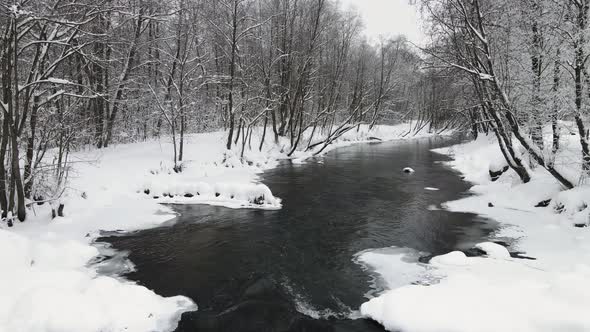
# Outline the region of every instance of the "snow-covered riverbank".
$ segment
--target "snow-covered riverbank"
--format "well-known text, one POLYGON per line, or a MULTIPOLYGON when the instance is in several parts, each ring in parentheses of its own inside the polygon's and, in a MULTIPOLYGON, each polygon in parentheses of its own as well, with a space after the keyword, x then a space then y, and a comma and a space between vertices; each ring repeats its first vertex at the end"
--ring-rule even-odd
MULTIPOLYGON (((376 320, 392 331, 424 332, 431 331, 467 332, 474 331, 590 331, 590 285, 590 228, 577 228, 589 222, 590 187, 586 185, 562 193, 556 181, 543 170, 536 168, 531 183, 521 184, 511 170, 492 183, 488 170, 497 168, 502 159, 501 153, 493 137, 482 137, 476 141, 436 151, 455 157, 449 165, 464 174, 466 179, 474 184, 471 191, 476 195, 444 204, 447 209, 459 212, 472 212, 500 222, 501 226, 495 237, 509 243, 510 252, 522 252, 533 259, 511 258, 505 248, 488 242, 477 247, 488 254, 482 257, 467 257, 460 251, 433 258, 428 264, 417 263, 417 254, 403 251, 379 250, 359 254, 358 260, 380 274, 390 290, 364 303, 361 308, 362 314, 376 320), (539 202, 549 200, 547 207, 535 207, 539 202), (400 273, 406 274, 402 281, 399 277, 400 273)), ((562 155, 558 162, 560 166, 578 170, 579 165, 568 162, 567 155, 562 155)), ((575 137, 566 137, 567 143, 575 153, 575 137)))
MULTIPOLYGON (((35 206, 35 213, 24 223, 16 223, 13 228, 0 225, 0 263, 2 271, 0 285, 0 331, 166 331, 174 328, 182 312, 196 310, 197 306, 192 300, 181 296, 163 298, 147 288, 116 277, 100 275, 94 262, 101 254, 93 242, 103 231, 132 231, 158 226, 174 217, 173 212, 159 202, 216 204, 236 208, 280 208, 281 201, 265 186, 259 183, 257 176, 261 171, 276 166, 279 159, 286 159, 287 141, 266 145, 258 152, 256 137, 252 140, 253 151, 247 150, 241 163, 237 154, 227 154, 224 148, 225 132, 188 135, 185 150, 184 171, 180 174, 172 173, 172 146, 164 140, 114 146, 107 149, 83 151, 74 154, 69 188, 64 199, 66 216, 51 220, 48 205, 35 206)), ((405 135, 410 127, 405 124, 394 126, 379 126, 369 132, 366 127, 350 131, 322 152, 339 147, 371 140, 375 137, 385 140, 430 136, 426 133, 405 135)), ((312 155, 312 152, 295 152, 294 157, 298 163, 312 155)))

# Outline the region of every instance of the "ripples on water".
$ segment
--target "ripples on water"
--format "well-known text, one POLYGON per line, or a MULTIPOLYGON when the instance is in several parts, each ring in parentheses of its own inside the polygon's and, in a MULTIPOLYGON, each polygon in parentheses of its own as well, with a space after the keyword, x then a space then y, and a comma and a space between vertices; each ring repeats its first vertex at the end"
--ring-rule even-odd
POLYGON ((174 207, 180 214, 173 225, 122 236, 106 238, 115 248, 128 252, 136 268, 125 275, 167 297, 180 294, 195 299, 200 311, 185 314, 178 331, 383 331, 378 324, 358 318, 357 310, 371 290, 378 286, 368 270, 355 262, 355 254, 368 249, 395 246, 432 254, 440 254, 478 242, 490 233, 492 226, 471 214, 451 213, 437 208, 441 203, 462 197, 469 187, 457 174, 440 163, 448 159, 429 150, 458 142, 453 139, 432 138, 409 141, 357 145, 332 151, 324 157, 299 165, 286 162, 262 175, 262 181, 270 187, 274 195, 283 199, 283 208, 277 211, 237 210, 200 205, 174 207), (412 167, 416 172, 408 175, 401 171, 406 166, 412 167))

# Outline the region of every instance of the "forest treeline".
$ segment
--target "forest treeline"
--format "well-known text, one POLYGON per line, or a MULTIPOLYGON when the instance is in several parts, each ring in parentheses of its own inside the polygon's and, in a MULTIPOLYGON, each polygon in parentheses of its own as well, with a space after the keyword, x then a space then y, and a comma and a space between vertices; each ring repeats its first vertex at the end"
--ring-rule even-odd
POLYGON ((565 188, 571 188, 587 179, 590 168, 590 157, 587 125, 590 94, 588 16, 590 2, 585 0, 422 0, 418 2, 428 22, 429 45, 424 49, 430 70, 435 71, 437 76, 455 76, 455 88, 461 87, 462 101, 449 111, 466 114, 469 118, 474 136, 481 132, 494 134, 509 167, 515 171, 524 183, 531 180, 531 167, 542 166, 565 188), (578 136, 577 146, 561 147, 561 134, 578 136), (565 154, 577 150, 571 158, 565 154))
POLYGON ((419 0, 416 4, 422 11, 426 26, 426 43, 419 49, 401 37, 367 40, 363 33, 363 23, 357 12, 346 10, 335 0, 0 0, 0 206, 3 218, 24 220, 31 204, 57 201, 65 189, 71 151, 85 147, 104 148, 118 142, 134 142, 162 136, 173 141, 174 169, 181 172, 186 134, 221 129, 227 132, 224 145, 240 157, 246 149, 260 149, 279 140, 288 142, 285 153, 291 155, 297 150, 320 150, 361 123, 369 126, 411 119, 416 129, 469 128, 475 137, 482 132, 494 134, 509 166, 527 183, 531 177, 531 167, 543 167, 568 189, 579 183, 556 158, 564 148, 559 144, 563 121, 574 124, 573 131, 579 138, 578 162, 586 175, 590 167, 590 155, 586 125, 590 95, 590 76, 588 72, 588 2, 584 0, 419 0), (553 138, 544 141, 542 130, 551 126, 553 138))
POLYGON ((342 9, 336 1, 327 0, 2 0, 0 7, 0 75, 1 79, 0 204, 3 218, 24 220, 30 204, 57 200, 63 191, 68 171, 68 156, 71 151, 86 146, 104 148, 114 143, 138 141, 165 135, 173 140, 175 170, 180 172, 186 133, 227 129, 226 148, 243 154, 245 147, 261 149, 263 145, 286 137, 290 143, 288 155, 299 149, 321 149, 357 125, 416 118, 415 126, 446 123, 432 112, 427 116, 419 111, 425 108, 425 96, 433 99, 432 79, 421 68, 422 60, 404 38, 384 38, 370 43, 362 34, 362 22, 355 12, 342 9), (252 142, 253 128, 263 129, 261 141, 252 142))

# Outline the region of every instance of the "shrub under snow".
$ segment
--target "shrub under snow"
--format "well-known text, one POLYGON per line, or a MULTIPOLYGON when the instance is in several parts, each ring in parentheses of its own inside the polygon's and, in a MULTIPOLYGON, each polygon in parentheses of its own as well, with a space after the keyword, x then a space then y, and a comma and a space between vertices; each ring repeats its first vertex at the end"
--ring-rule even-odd
POLYGON ((587 207, 590 205, 590 186, 585 186, 581 187, 577 187, 570 190, 559 192, 554 198, 551 205, 556 212, 564 214, 572 219, 574 223, 580 225, 584 224, 587 225, 590 221, 590 208, 587 207))
POLYGON ((214 183, 212 184, 204 182, 186 183, 169 179, 166 181, 160 181, 164 178, 159 178, 144 185, 141 191, 161 203, 186 204, 201 203, 221 205, 233 208, 255 208, 278 209, 281 207, 281 200, 275 197, 267 186, 263 184, 247 183, 214 183))

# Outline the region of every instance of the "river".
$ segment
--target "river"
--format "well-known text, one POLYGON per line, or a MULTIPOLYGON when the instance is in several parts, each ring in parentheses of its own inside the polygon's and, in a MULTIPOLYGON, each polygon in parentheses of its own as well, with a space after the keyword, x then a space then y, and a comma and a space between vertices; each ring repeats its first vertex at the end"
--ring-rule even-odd
POLYGON ((184 295, 193 299, 199 306, 199 311, 184 314, 177 331, 382 331, 380 324, 364 319, 358 319, 358 309, 375 286, 371 274, 353 261, 355 254, 363 250, 393 246, 410 248, 430 254, 440 254, 456 249, 463 249, 483 240, 493 231, 493 225, 472 214, 453 213, 434 208, 444 202, 465 196, 470 185, 461 179, 461 175, 442 164, 448 157, 432 153, 431 149, 458 143, 459 138, 434 138, 372 144, 360 144, 335 150, 322 157, 299 165, 287 161, 261 175, 261 179, 283 202, 283 209, 275 211, 240 210, 202 205, 179 205, 173 207, 181 215, 168 225, 126 235, 100 239, 112 244, 115 249, 127 252, 136 269, 125 276, 165 296, 184 295), (408 174, 401 171, 406 166, 412 167, 416 173, 408 174))

